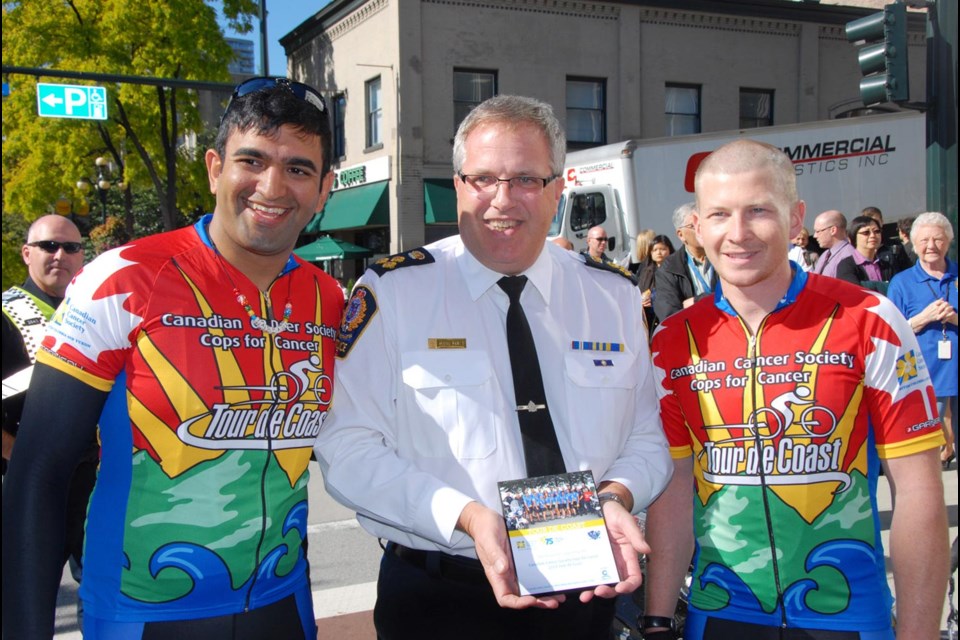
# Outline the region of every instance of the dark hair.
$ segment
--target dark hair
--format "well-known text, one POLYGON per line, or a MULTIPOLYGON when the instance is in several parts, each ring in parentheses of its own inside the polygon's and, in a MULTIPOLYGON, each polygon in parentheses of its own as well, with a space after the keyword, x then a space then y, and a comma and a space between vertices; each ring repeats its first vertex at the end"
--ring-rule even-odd
POLYGON ((323 161, 321 177, 325 176, 331 169, 332 141, 331 129, 328 115, 326 111, 321 112, 314 104, 298 97, 288 88, 282 85, 277 85, 234 98, 229 105, 220 123, 214 147, 219 156, 224 157, 227 140, 235 132, 244 133, 254 128, 257 134, 265 136, 275 134, 283 125, 290 125, 303 134, 316 136, 320 138, 323 161))
POLYGON ((914 225, 915 217, 913 216, 909 216, 898 220, 897 225, 898 231, 903 233, 909 237, 911 230, 913 223, 914 225))
POLYGON ((859 231, 866 226, 874 225, 882 232, 882 227, 876 219, 869 216, 856 216, 850 223, 847 230, 849 240, 854 247, 856 247, 857 241, 857 235, 859 231))
POLYGON ((651 250, 656 244, 662 244, 666 246, 670 249, 671 254, 675 252, 675 249, 670 238, 668 236, 660 234, 655 236, 651 241, 650 246, 651 250))

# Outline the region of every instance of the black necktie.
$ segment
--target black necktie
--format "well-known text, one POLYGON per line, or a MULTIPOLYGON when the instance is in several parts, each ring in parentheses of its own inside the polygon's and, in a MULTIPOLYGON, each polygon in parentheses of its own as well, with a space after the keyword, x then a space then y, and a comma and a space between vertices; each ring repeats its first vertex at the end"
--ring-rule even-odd
POLYGON ((528 278, 524 276, 508 276, 500 279, 498 284, 507 294, 510 300, 506 321, 507 339, 515 392, 515 396, 528 477, 562 473, 566 470, 546 401, 542 378, 534 340, 520 301, 520 296, 528 278))

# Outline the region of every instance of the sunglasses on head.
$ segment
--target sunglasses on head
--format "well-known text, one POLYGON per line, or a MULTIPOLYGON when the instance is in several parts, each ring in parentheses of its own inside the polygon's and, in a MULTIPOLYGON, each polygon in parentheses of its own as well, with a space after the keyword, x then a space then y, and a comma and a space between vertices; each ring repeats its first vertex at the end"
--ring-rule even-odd
POLYGON ((319 110, 322 114, 326 114, 326 105, 322 96, 313 88, 305 84, 282 77, 256 77, 244 81, 236 87, 224 111, 225 115, 230 109, 234 100, 258 91, 269 89, 278 86, 284 87, 296 97, 311 104, 319 110))
POLYGON ((65 253, 70 254, 78 253, 83 247, 81 242, 63 242, 48 240, 40 241, 28 242, 27 245, 41 249, 45 253, 55 254, 61 247, 65 253))

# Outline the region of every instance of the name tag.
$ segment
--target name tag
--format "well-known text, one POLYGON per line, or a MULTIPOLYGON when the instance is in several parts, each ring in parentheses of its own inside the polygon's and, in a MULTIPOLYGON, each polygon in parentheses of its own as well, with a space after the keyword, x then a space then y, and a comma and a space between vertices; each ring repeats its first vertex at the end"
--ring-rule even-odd
POLYGON ((946 339, 941 339, 938 343, 938 359, 943 360, 950 360, 952 357, 952 345, 950 341, 946 339))
POLYGON ((467 342, 465 338, 428 338, 428 349, 467 349, 467 342))

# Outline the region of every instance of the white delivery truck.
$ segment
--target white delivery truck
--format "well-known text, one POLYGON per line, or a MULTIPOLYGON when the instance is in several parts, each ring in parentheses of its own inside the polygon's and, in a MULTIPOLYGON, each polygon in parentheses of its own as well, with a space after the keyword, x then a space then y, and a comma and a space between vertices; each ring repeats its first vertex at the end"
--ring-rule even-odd
POLYGON ((794 162, 800 196, 806 203, 805 225, 809 231, 814 218, 822 211, 838 208, 850 219, 867 206, 879 206, 888 222, 923 211, 926 203, 925 118, 920 112, 900 113, 658 139, 630 140, 568 154, 564 177, 566 185, 549 237, 563 236, 572 242, 577 251, 586 250, 586 235, 591 226, 602 225, 611 241, 606 254, 623 263, 634 252, 637 233, 647 228, 676 239, 671 217, 675 207, 694 200, 694 175, 701 161, 720 145, 741 137, 763 141, 781 148, 794 162))

